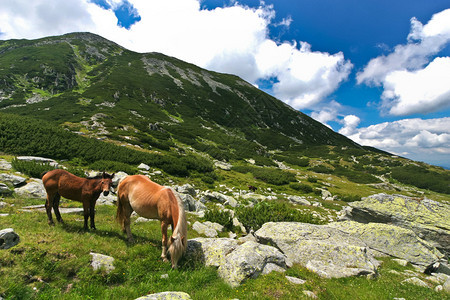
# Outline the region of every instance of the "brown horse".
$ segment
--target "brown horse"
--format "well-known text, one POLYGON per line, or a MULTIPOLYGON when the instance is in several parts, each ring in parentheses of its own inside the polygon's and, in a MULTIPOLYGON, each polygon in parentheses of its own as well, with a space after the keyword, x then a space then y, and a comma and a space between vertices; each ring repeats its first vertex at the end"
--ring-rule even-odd
POLYGON ((103 174, 92 178, 81 178, 61 169, 57 169, 43 173, 42 180, 47 193, 47 199, 45 204, 49 225, 54 225, 51 210, 53 207, 58 222, 63 223, 59 210, 60 197, 62 196, 68 199, 78 201, 83 203, 84 217, 84 229, 87 230, 88 219, 90 216, 90 225, 91 229, 95 229, 94 215, 95 213, 94 209, 96 201, 102 192, 106 197, 110 190, 114 174, 109 175, 103 171, 103 174))
POLYGON ((186 250, 187 242, 187 224, 183 205, 179 197, 172 189, 164 187, 151 181, 148 177, 141 175, 133 175, 127 177, 120 182, 118 188, 118 196, 117 219, 123 230, 127 235, 129 241, 132 242, 133 240, 130 228, 130 216, 133 210, 139 215, 146 218, 155 219, 159 219, 161 223, 162 239, 162 251, 161 258, 167 262, 167 252, 169 252, 173 269, 177 267, 177 263, 186 250), (167 229, 170 224, 173 232, 169 242, 167 238, 167 229))

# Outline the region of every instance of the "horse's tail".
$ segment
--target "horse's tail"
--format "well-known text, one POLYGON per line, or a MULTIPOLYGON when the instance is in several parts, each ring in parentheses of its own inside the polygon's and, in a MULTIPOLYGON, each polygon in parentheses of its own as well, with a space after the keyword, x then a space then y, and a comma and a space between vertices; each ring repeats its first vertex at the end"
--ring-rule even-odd
POLYGON ((122 178, 119 182, 117 190, 117 205, 116 220, 121 226, 123 231, 124 229, 124 221, 126 217, 125 216, 125 209, 124 204, 125 198, 123 194, 123 187, 121 184, 123 180, 122 178))
POLYGON ((171 208, 178 211, 172 211, 172 215, 178 215, 178 220, 173 220, 173 224, 176 224, 170 239, 171 242, 168 250, 170 254, 173 269, 176 268, 178 260, 180 259, 185 252, 187 247, 187 224, 185 212, 183 203, 178 194, 171 189, 169 189, 169 197, 173 199, 170 200, 176 200, 177 206, 171 208))

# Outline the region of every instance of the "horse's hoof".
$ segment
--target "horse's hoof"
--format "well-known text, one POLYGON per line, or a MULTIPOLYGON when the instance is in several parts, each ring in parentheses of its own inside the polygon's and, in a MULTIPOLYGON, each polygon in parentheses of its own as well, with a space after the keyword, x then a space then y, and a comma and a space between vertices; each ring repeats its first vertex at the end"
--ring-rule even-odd
POLYGON ((163 261, 164 262, 168 262, 169 260, 165 257, 161 257, 161 258, 163 261))
POLYGON ((54 226, 56 224, 52 221, 48 221, 48 225, 50 226, 54 226))

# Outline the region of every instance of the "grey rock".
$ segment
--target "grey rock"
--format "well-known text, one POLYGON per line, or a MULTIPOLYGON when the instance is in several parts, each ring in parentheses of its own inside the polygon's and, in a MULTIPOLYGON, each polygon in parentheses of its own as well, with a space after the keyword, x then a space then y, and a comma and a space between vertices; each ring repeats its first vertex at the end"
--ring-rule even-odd
POLYGON ((414 198, 401 195, 389 195, 381 193, 370 196, 362 199, 362 201, 351 202, 347 208, 343 210, 340 216, 340 220, 351 220, 362 223, 367 223, 371 222, 378 223, 387 223, 412 230, 422 239, 430 243, 440 251, 450 256, 450 217, 450 205, 434 201, 426 198, 422 199, 414 198))
POLYGON ((307 290, 303 290, 303 292, 302 290, 303 294, 310 298, 316 299, 318 298, 316 294, 314 292, 307 290))
POLYGON ((285 261, 286 257, 279 250, 272 246, 264 245, 249 241, 241 245, 235 250, 225 257, 225 263, 221 265, 218 269, 219 276, 225 280, 229 284, 234 287, 236 287, 249 278, 257 278, 263 271, 265 266, 269 263, 275 264, 285 269, 286 265, 285 261))
POLYGON ((187 194, 193 197, 195 197, 197 193, 196 192, 195 188, 190 184, 185 184, 181 186, 175 186, 174 189, 179 193, 183 194, 187 194))
POLYGON ((190 300, 192 299, 189 294, 182 292, 177 292, 167 291, 169 292, 164 292, 152 294, 137 298, 134 300, 190 300))
POLYGON ((217 237, 218 235, 217 230, 214 228, 210 227, 203 223, 197 221, 193 224, 192 229, 194 230, 198 233, 204 235, 208 237, 217 237))
POLYGON ((368 254, 366 245, 363 241, 337 229, 323 225, 317 225, 294 222, 280 222, 278 223, 270 222, 264 224, 259 230, 255 232, 255 236, 259 242, 274 245, 284 253, 287 257, 286 262, 289 267, 297 263, 326 278, 344 277, 356 275, 371 275, 375 274, 378 263, 373 257, 368 254))
POLYGON ((228 171, 231 170, 232 166, 231 164, 224 162, 220 161, 216 161, 215 160, 214 165, 216 168, 228 171))
POLYGON ((39 163, 50 164, 48 165, 55 167, 56 169, 59 165, 55 160, 47 158, 31 156, 21 156, 17 157, 17 160, 22 161, 33 161, 39 163))
POLYGON ((185 211, 196 211, 196 200, 189 194, 180 193, 179 196, 183 203, 185 211))
POLYGON ((185 257, 194 261, 199 262, 207 266, 213 266, 218 267, 225 263, 225 257, 233 251, 238 247, 238 243, 236 240, 228 238, 195 238, 188 241, 185 257))
POLYGON ((268 274, 272 272, 277 272, 282 273, 286 271, 286 269, 276 264, 271 263, 267 263, 264 267, 262 274, 264 275, 268 274))
POLYGON ((288 197, 288 200, 292 203, 301 205, 310 206, 311 204, 310 202, 303 197, 297 196, 292 196, 292 195, 288 197))
POLYGON ((405 283, 413 284, 418 286, 425 287, 429 288, 429 287, 425 282, 420 279, 416 277, 412 277, 407 279, 406 279, 401 282, 402 284, 405 283))
POLYGON ((10 195, 14 192, 5 184, 3 183, 0 183, 0 195, 10 195))
POLYGON ((296 284, 305 284, 306 282, 307 281, 296 277, 286 276, 284 277, 290 282, 296 284))
POLYGON ((0 249, 8 249, 16 245, 20 242, 20 238, 18 234, 14 232, 15 231, 11 228, 5 228, 7 229, 0 230, 0 249))
POLYGON ((90 254, 92 257, 91 265, 95 271, 103 268, 108 273, 115 269, 114 264, 114 258, 110 256, 105 255, 92 252, 90 254))
POLYGON ((443 285, 443 291, 447 292, 445 293, 450 293, 450 279, 449 277, 443 285))
POLYGON ((3 159, 0 159, 0 170, 11 170, 12 168, 12 164, 7 161, 3 159))
POLYGON ((141 163, 137 168, 141 170, 145 170, 146 171, 150 170, 150 166, 147 165, 143 163, 141 163))
POLYGON ((26 183, 26 178, 19 176, 11 174, 2 173, 1 175, 0 173, 0 182, 13 185, 15 187, 17 187, 26 183))
POLYGON ((46 192, 41 179, 36 179, 34 178, 24 186, 17 188, 14 190, 16 194, 23 197, 34 198, 39 198, 46 199, 46 192))
POLYGON ((331 227, 336 228, 349 234, 354 237, 362 240, 366 245, 372 249, 407 261, 418 265, 427 266, 439 260, 444 256, 434 247, 427 242, 419 238, 412 230, 388 224, 376 223, 370 223, 366 224, 348 221, 327 224, 331 227))

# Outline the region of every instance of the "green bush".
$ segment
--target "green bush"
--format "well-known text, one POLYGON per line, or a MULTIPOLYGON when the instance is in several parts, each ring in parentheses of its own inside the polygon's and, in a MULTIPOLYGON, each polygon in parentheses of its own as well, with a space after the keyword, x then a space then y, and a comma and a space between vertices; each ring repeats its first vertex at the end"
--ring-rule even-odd
POLYGON ((410 184, 420 188, 428 189, 437 192, 441 193, 450 194, 450 176, 448 173, 446 174, 431 171, 419 166, 410 165, 402 167, 396 167, 392 168, 391 177, 405 184, 410 184))
POLYGON ((127 164, 115 161, 104 160, 100 160, 93 163, 89 166, 90 168, 95 170, 104 171, 111 173, 122 171, 128 174, 136 174, 138 169, 127 164))
POLYGON ((296 183, 290 183, 289 186, 291 188, 298 191, 301 191, 305 193, 309 193, 313 192, 313 188, 309 185, 302 183, 298 183, 298 182, 296 183))
POLYGON ((359 195, 338 195, 338 199, 345 202, 350 202, 361 201, 361 196, 359 195))
POLYGON ((231 213, 228 211, 220 211, 219 209, 215 208, 206 211, 204 217, 202 218, 206 221, 214 222, 222 225, 226 229, 229 231, 233 231, 233 223, 231 213))
POLYGON ((41 178, 42 173, 55 169, 56 168, 52 166, 48 163, 40 163, 33 161, 27 161, 19 160, 15 157, 12 161, 12 166, 15 170, 25 174, 31 177, 37 178, 41 178))
POLYGON ((316 177, 308 176, 307 181, 313 183, 317 183, 318 179, 316 177))
POLYGON ((322 222, 310 214, 303 213, 290 206, 284 202, 261 202, 252 207, 239 207, 236 211, 236 215, 240 222, 243 224, 248 232, 251 228, 255 231, 259 229, 264 223, 271 222, 299 222, 316 224, 320 224, 322 222))
POLYGON ((333 173, 333 170, 327 167, 322 165, 317 165, 319 166, 316 166, 308 168, 308 170, 318 173, 331 174, 333 173))
POLYGON ((282 185, 287 184, 291 182, 296 182, 296 177, 294 173, 273 168, 265 168, 250 166, 235 166, 231 169, 240 173, 251 173, 255 179, 258 179, 270 184, 277 185, 282 185))

